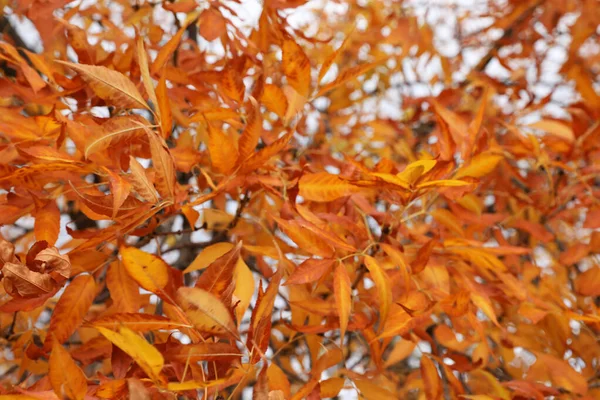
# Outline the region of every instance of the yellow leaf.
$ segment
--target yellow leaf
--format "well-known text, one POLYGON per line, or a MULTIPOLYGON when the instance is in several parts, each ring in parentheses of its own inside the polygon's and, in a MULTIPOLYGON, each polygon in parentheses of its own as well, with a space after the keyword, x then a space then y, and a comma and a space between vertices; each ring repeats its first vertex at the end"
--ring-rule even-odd
POLYGON ((382 330, 386 321, 392 301, 392 295, 390 281, 388 276, 373 257, 367 255, 364 259, 367 268, 371 275, 376 287, 379 299, 380 309, 380 314, 379 329, 382 330))
POLYGON ((80 400, 84 399, 87 391, 87 379, 84 373, 77 365, 70 355, 57 340, 52 340, 53 344, 49 359, 49 368, 48 377, 51 385, 56 395, 60 398, 80 400))
POLYGON ((149 108, 146 102, 139 92, 134 83, 124 75, 117 71, 109 69, 103 66, 98 66, 78 64, 56 60, 56 62, 65 65, 81 74, 88 83, 96 95, 105 100, 118 107, 131 108, 149 108))
POLYGON ((499 327, 502 327, 498 322, 493 306, 491 302, 488 297, 473 292, 470 295, 472 301, 493 323, 499 327))
POLYGON ((235 324, 229 311, 225 305, 215 296, 209 292, 198 288, 180 287, 177 291, 177 300, 180 305, 190 320, 199 331, 218 334, 228 333, 237 338, 237 336, 235 324))
POLYGON ((117 332, 101 327, 95 327, 101 334, 131 357, 150 378, 156 382, 160 382, 161 378, 160 374, 164 364, 164 359, 161 353, 155 347, 151 345, 143 338, 128 328, 121 326, 117 332))
POLYGON ((343 263, 339 262, 336 266, 334 272, 334 295, 340 323, 340 338, 342 345, 344 337, 347 328, 352 306, 351 284, 349 276, 343 263))
POLYGON ((122 246, 119 251, 125 268, 131 277, 143 288, 154 293, 161 293, 163 288, 166 286, 169 280, 169 265, 165 263, 162 259, 157 256, 145 252, 134 247, 128 247, 122 246))
POLYGON ((484 176, 492 172, 503 158, 503 156, 501 155, 491 153, 482 153, 474 157, 468 165, 460 169, 453 178, 459 179, 465 177, 470 177, 479 178, 484 176))
POLYGON ((198 254, 194 260, 183 272, 187 273, 198 270, 204 269, 217 259, 232 249, 233 249, 234 245, 228 242, 221 242, 209 246, 204 249, 198 254))
POLYGON ((240 257, 237 262, 235 274, 235 278, 236 284, 234 292, 234 296, 238 299, 239 303, 236 305, 235 310, 238 323, 240 323, 245 312, 249 306, 254 292, 255 284, 255 280, 252 272, 242 258, 240 257))
POLYGON ((418 161, 410 163, 404 170, 396 175, 400 179, 405 182, 409 184, 413 184, 417 179, 431 170, 437 164, 437 160, 418 160, 418 161))

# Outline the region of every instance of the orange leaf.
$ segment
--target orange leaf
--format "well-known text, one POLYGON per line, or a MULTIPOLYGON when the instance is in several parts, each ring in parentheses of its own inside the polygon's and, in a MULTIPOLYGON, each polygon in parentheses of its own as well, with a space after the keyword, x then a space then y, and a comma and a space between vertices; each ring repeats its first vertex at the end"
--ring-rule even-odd
POLYGON ((250 101, 250 105, 247 118, 246 126, 239 139, 238 145, 239 153, 237 163, 239 165, 249 156, 254 153, 262 132, 262 118, 260 112, 260 108, 257 102, 251 96, 250 101))
POLYGON ((266 291, 263 291, 261 282, 255 307, 252 313, 247 342, 247 347, 251 353, 250 363, 254 364, 263 358, 268 347, 271 336, 272 314, 276 297, 278 293, 281 280, 281 273, 279 269, 272 278, 266 291))
POLYGON ((311 78, 311 68, 310 61, 301 47, 295 41, 290 38, 286 38, 283 42, 282 47, 282 67, 289 84, 302 96, 306 99, 309 95, 311 78))
POLYGON ((377 290, 379 301, 380 316, 379 329, 383 329, 390 308, 392 303, 392 292, 389 278, 385 272, 373 257, 367 255, 364 257, 365 265, 370 273, 371 277, 375 284, 377 290))
POLYGON ((156 107, 158 104, 153 84, 150 75, 149 69, 148 58, 144 44, 143 36, 138 36, 136 42, 136 51, 137 59, 142 77, 142 82, 147 95, 152 103, 152 107, 156 107))
POLYGON ((184 328, 191 328, 191 326, 189 325, 174 321, 162 316, 149 314, 129 313, 119 313, 117 314, 112 314, 104 317, 98 318, 90 322, 93 326, 105 328, 113 330, 118 330, 119 327, 123 326, 135 332, 146 332, 158 330, 172 330, 184 328))
POLYGON ((141 304, 141 298, 139 292, 139 286, 131 277, 123 265, 118 260, 109 266, 106 277, 106 283, 110 293, 114 309, 123 312, 133 313, 139 311, 141 304))
POLYGON ((83 320, 94 300, 96 293, 96 286, 93 276, 89 275, 78 275, 67 287, 57 303, 51 316, 48 331, 53 335, 48 335, 44 344, 44 349, 49 351, 52 346, 52 337, 59 343, 64 343, 76 330, 83 322, 83 320))
POLYGON ((431 239, 424 245, 418 250, 415 260, 411 264, 413 274, 417 274, 423 270, 426 266, 432 253, 433 249, 436 245, 438 241, 431 239))
POLYGON ((330 259, 312 259, 312 258, 304 261, 294 270, 287 280, 284 285, 294 285, 308 283, 315 283, 330 270, 336 260, 330 259))
POLYGON ((150 146, 152 157, 153 167, 156 173, 155 185, 159 193, 164 199, 173 200, 175 196, 176 178, 176 172, 173 158, 163 138, 156 133, 146 128, 146 131, 150 142, 150 146))
POLYGON ((382 60, 374 62, 360 65, 348 69, 342 72, 337 76, 335 80, 331 82, 320 88, 315 97, 319 97, 349 81, 354 79, 366 73, 377 66, 384 62, 386 60, 382 60))
POLYGON ((536 352, 537 363, 542 363, 547 370, 551 380, 554 386, 562 388, 574 394, 585 395, 588 390, 588 384, 586 379, 583 375, 576 371, 565 361, 548 354, 536 352))
POLYGON ((442 399, 443 390, 441 380, 434 362, 426 355, 422 355, 421 360, 421 364, 420 369, 423 382, 424 391, 428 400, 435 400, 442 399))
POLYGON ((48 377, 51 385, 56 395, 60 398, 83 400, 87 391, 87 379, 84 373, 77 365, 70 355, 57 340, 53 340, 52 351, 49 358, 49 366, 48 377))
POLYGON ((215 128, 208 124, 208 133, 209 135, 208 146, 211 162, 217 172, 227 174, 231 172, 235 166, 236 161, 238 158, 238 152, 231 137, 220 129, 215 128))
POLYGON ((297 221, 291 220, 287 221, 279 218, 274 218, 280 228, 293 242, 297 244, 300 249, 305 249, 312 254, 327 258, 333 256, 334 250, 329 244, 324 242, 321 237, 307 229, 302 227, 297 221))
POLYGON ((132 156, 130 156, 130 167, 131 173, 128 177, 131 182, 131 184, 137 193, 145 200, 153 204, 158 202, 158 196, 156 190, 152 184, 147 177, 146 172, 143 166, 132 156))
POLYGON ((46 241, 52 247, 55 243, 59 236, 60 228, 60 212, 55 201, 51 200, 42 205, 38 206, 37 202, 36 205, 34 232, 37 241, 46 241))
POLYGON ((156 90, 156 95, 159 117, 160 115, 160 122, 162 137, 166 139, 171 135, 172 127, 172 115, 171 106, 166 84, 166 74, 163 72, 158 82, 156 90))
POLYGON ((117 71, 109 69, 103 66, 98 66, 78 64, 56 60, 56 62, 65 65, 81 74, 88 83, 97 96, 107 101, 110 101, 113 105, 126 108, 141 108, 150 109, 134 84, 124 75, 117 71))
POLYGON ((286 96, 282 89, 275 85, 271 84, 266 84, 260 97, 260 101, 265 107, 279 116, 279 118, 283 118, 285 115, 288 108, 288 101, 286 96))
POLYGON ((223 296, 229 295, 229 302, 231 294, 234 283, 234 274, 238 260, 239 261, 242 242, 239 242, 235 247, 211 263, 202 274, 196 283, 195 287, 202 289, 222 299, 227 306, 227 301, 223 296))
POLYGON ((334 295, 340 323, 340 338, 342 346, 344 337, 347 328, 352 306, 352 291, 350 278, 343 263, 339 262, 335 267, 333 279, 334 295))
POLYGON ((327 202, 335 200, 342 197, 348 196, 360 189, 335 175, 324 172, 318 172, 320 173, 308 174, 304 174, 299 181, 299 195, 308 201, 327 202))

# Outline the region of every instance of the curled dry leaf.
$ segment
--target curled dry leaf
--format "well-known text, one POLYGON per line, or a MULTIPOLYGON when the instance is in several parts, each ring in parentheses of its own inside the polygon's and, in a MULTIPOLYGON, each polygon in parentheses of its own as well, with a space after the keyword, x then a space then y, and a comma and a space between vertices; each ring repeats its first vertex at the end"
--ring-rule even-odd
MULTIPOLYGON (((52 247, 43 249, 31 256, 31 259, 24 263, 14 254, 14 246, 10 243, 0 238, 0 249, 2 249, 1 270, 3 279, 4 287, 7 293, 14 297, 32 298, 54 292, 60 288, 69 277, 71 270, 71 264, 68 256, 60 254, 56 248, 52 247)), ((46 247, 45 241, 43 247, 46 247)))

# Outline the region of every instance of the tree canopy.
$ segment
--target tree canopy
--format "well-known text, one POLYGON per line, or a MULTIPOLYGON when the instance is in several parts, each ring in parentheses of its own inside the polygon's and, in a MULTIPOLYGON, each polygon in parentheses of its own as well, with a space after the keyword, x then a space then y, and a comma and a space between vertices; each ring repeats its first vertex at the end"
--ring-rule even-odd
POLYGON ((600 8, 594 0, 423 1, 361 0, 229 0, 129 1, 3 0, 0 21, 0 399, 251 399, 255 400, 346 399, 594 399, 600 397, 600 154, 600 8))

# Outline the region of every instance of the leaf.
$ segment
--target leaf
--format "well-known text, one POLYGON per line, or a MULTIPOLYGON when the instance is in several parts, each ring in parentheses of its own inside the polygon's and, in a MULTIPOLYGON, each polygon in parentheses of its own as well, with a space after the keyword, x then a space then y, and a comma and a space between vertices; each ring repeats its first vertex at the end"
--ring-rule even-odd
POLYGON ((108 148, 116 147, 129 140, 130 141, 144 137, 144 128, 148 123, 144 118, 133 115, 123 117, 114 117, 103 124, 100 131, 102 134, 96 137, 91 137, 89 142, 86 142, 84 157, 87 159, 92 155, 108 148))
MULTIPOLYGON (((319 71, 317 82, 321 83, 321 81, 328 71, 333 63, 335 62, 339 55, 347 46, 354 30, 354 27, 351 32, 345 36, 346 37, 340 46, 333 52, 327 58, 323 63, 319 71)), ((334 397, 333 395, 329 397, 334 397)))
POLYGON ((156 172, 155 185, 162 198, 168 200, 172 200, 175 198, 176 174, 175 164, 172 156, 164 140, 154 132, 147 128, 146 130, 149 140, 152 157, 153 167, 156 172))
POLYGON ((250 363, 255 364, 263 358, 268 347, 271 336, 272 318, 272 314, 276 297, 278 293, 281 280, 281 273, 279 269, 272 278, 265 292, 263 291, 261 282, 255 307, 252 313, 250 324, 250 328, 246 344, 251 354, 250 363))
POLYGON ((502 155, 486 152, 487 153, 482 153, 474 157, 469 164, 465 167, 460 168, 454 177, 457 179, 468 177, 480 178, 487 175, 493 171, 499 163, 504 157, 502 155))
POLYGON ((142 82, 147 95, 152 103, 153 107, 157 107, 158 103, 151 77, 150 76, 148 60, 143 38, 142 36, 138 36, 136 40, 136 50, 137 60, 139 65, 142 78, 142 82))
POLYGON ((324 172, 320 172, 318 173, 302 175, 299 182, 299 195, 308 201, 327 202, 335 200, 339 198, 351 195, 359 190, 357 187, 347 182, 335 175, 324 172))
POLYGON ((553 385, 557 387, 562 388, 574 394, 585 395, 588 391, 588 384, 586 378, 581 374, 576 371, 565 361, 548 354, 538 352, 534 352, 537 359, 536 363, 542 363, 547 370, 553 385))
POLYGON ((434 363, 429 356, 424 354, 421 358, 421 363, 420 367, 421 375, 423 381, 423 385, 424 389, 427 399, 434 400, 442 399, 443 391, 441 380, 436 367, 434 363))
POLYGON ((49 370, 48 375, 50 383, 55 393, 59 398, 70 399, 83 400, 87 391, 87 379, 84 373, 77 365, 70 355, 57 340, 52 340, 52 351, 49 358, 49 370))
POLYGON ((279 118, 283 118, 285 115, 288 108, 288 101, 286 96, 282 89, 275 85, 271 84, 266 84, 260 97, 260 101, 265 107, 279 116, 279 118))
POLYGON ((309 230, 301 226, 297 221, 291 220, 287 221, 279 218, 274 218, 280 228, 293 242, 297 244, 299 248, 304 249, 315 255, 322 257, 329 258, 334 255, 334 249, 328 244, 323 241, 321 237, 309 230))
POLYGON ((121 255, 123 265, 131 277, 143 288, 151 292, 158 294, 162 293, 169 280, 169 272, 170 266, 163 261, 160 257, 145 252, 134 247, 121 246, 119 252, 121 255))
POLYGON ((208 146, 211 162, 216 171, 224 174, 228 174, 232 171, 236 164, 237 159, 239 158, 238 151, 235 147, 234 143, 229 135, 218 129, 212 127, 208 123, 208 131, 209 137, 208 146))
POLYGON ((127 313, 133 313, 138 312, 141 306, 141 298, 139 292, 139 286, 131 277, 123 265, 118 261, 117 261, 110 264, 106 277, 106 282, 113 304, 114 309, 127 313))
POLYGON ((179 29, 176 34, 172 36, 170 40, 163 46, 160 49, 157 55, 150 68, 150 74, 156 75, 160 71, 179 45, 181 39, 187 28, 187 23, 179 29))
POLYGON ((55 200, 51 200, 42 205, 36 204, 36 208, 34 230, 35 236, 37 241, 46 241, 50 246, 54 246, 59 236, 60 230, 60 212, 55 200))
POLYGON ((380 330, 383 328, 392 303, 392 292, 389 278, 385 272, 373 257, 367 255, 364 257, 365 265, 370 273, 377 289, 380 307, 380 323, 379 321, 380 330))
POLYGON ((89 275, 78 275, 67 287, 62 295, 59 299, 51 315, 48 330, 53 335, 48 335, 44 344, 44 348, 47 352, 52 346, 52 338, 59 343, 64 343, 76 330, 83 322, 84 318, 93 302, 96 295, 96 286, 93 276, 89 275))
POLYGON ((168 138, 171 134, 173 124, 171 106, 168 91, 166 83, 166 74, 162 73, 157 85, 156 92, 157 103, 160 120, 161 133, 163 138, 168 138))
POLYGON ((215 334, 229 334, 234 337, 237 337, 236 328, 231 314, 225 305, 216 296, 205 290, 197 288, 181 287, 177 290, 177 301, 195 327, 198 331, 215 334))
POLYGON ((432 253, 433 249, 437 244, 437 240, 431 239, 424 244, 418 251, 415 259, 411 264, 413 274, 417 274, 423 270, 426 266, 432 253))
MULTIPOLYGON (((230 299, 233 287, 234 283, 234 274, 238 260, 239 261, 242 242, 239 242, 236 246, 229 251, 218 258, 209 265, 197 281, 195 287, 202 289, 213 294, 222 299, 228 295, 230 299)), ((227 305, 226 301, 223 302, 227 305)))
POLYGON ((349 81, 354 79, 366 73, 372 69, 383 63, 386 60, 381 60, 375 62, 364 64, 359 65, 345 70, 338 75, 335 80, 331 82, 320 88, 315 96, 315 98, 319 97, 349 81))
POLYGON ((89 323, 93 325, 93 326, 116 330, 123 326, 135 332, 146 332, 158 330, 174 330, 182 328, 189 328, 192 326, 174 321, 162 316, 149 314, 129 313, 118 313, 95 319, 89 323))
POLYGON ((130 164, 131 173, 128 177, 133 187, 138 194, 145 200, 153 204, 158 202, 158 196, 156 190, 152 184, 147 177, 146 172, 142 165, 132 156, 130 156, 130 164))
POLYGON ((129 195, 131 185, 125 180, 117 173, 107 168, 105 168, 106 173, 108 174, 111 191, 113 195, 113 207, 112 218, 115 219, 119 210, 129 195))
POLYGON ((354 382, 363 397, 368 400, 398 400, 396 393, 391 392, 383 387, 369 380, 365 379, 354 379, 354 382))
POLYGON ((295 285, 309 283, 315 283, 329 271, 336 260, 330 259, 315 259, 311 258, 304 261, 295 269, 284 284, 284 286, 289 285, 295 285))
POLYGON ((340 323, 340 342, 342 346, 350 315, 352 306, 352 290, 349 276, 343 263, 338 262, 334 270, 333 283, 334 295, 340 323))
POLYGON ((164 363, 164 359, 161 353, 153 346, 140 336, 131 330, 123 326, 120 327, 118 333, 102 327, 96 327, 96 329, 112 343, 132 358, 146 374, 150 378, 157 383, 162 381, 161 373, 164 363))
POLYGON ((304 98, 308 98, 310 90, 311 76, 311 68, 310 61, 301 47, 295 41, 290 38, 284 38, 282 45, 282 67, 289 84, 304 98))
POLYGON ((104 100, 108 101, 113 105, 125 108, 142 108, 149 109, 148 105, 139 92, 134 84, 124 75, 117 71, 111 70, 102 66, 98 66, 78 64, 56 60, 56 62, 65 65, 81 74, 88 83, 96 95, 104 100))
POLYGON ((260 106, 251 96, 250 101, 250 105, 247 117, 246 126, 239 139, 238 146, 239 153, 237 163, 239 165, 249 156, 254 153, 262 132, 262 118, 260 112, 260 106))
POLYGON ((261 167, 272 157, 284 149, 288 144, 293 135, 293 131, 290 131, 266 147, 255 153, 246 160, 240 168, 242 173, 246 173, 250 171, 253 171, 261 167))
POLYGON ((225 254, 234 248, 234 245, 228 242, 220 242, 209 246, 204 249, 198 254, 194 260, 183 272, 188 273, 206 268, 217 259, 225 254))
POLYGON ((252 272, 248 266, 240 256, 236 265, 235 278, 236 283, 233 295, 237 298, 237 302, 235 305, 235 312, 237 319, 238 325, 240 324, 245 313, 251 303, 255 288, 255 280, 252 272))
POLYGON ((541 130, 550 134, 558 137, 572 144, 575 140, 575 136, 573 131, 571 127, 562 122, 557 121, 548 119, 543 119, 539 121, 532 124, 527 125, 527 127, 535 129, 541 130))

